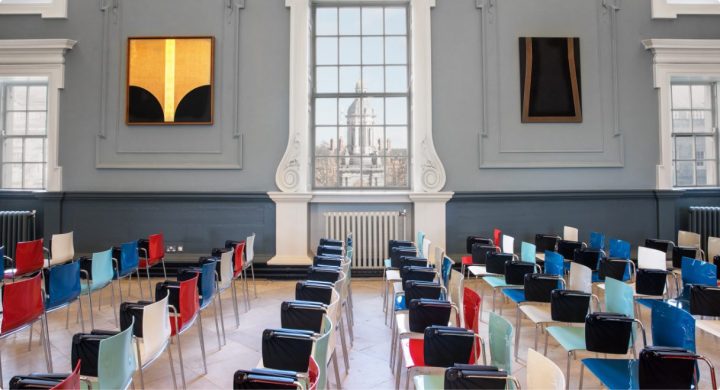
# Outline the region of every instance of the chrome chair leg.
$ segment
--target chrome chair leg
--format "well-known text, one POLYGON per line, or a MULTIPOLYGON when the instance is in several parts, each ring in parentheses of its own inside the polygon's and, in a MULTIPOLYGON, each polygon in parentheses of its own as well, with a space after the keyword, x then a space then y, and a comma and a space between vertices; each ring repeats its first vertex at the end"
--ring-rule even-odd
POLYGON ((219 325, 218 318, 217 299, 216 301, 217 296, 216 296, 214 297, 213 298, 213 309, 214 319, 216 330, 218 345, 218 347, 219 351, 222 347, 221 336, 219 325))
POLYGON ((200 342, 201 350, 203 361, 204 373, 206 376, 207 372, 206 355, 205 351, 204 334, 202 322, 202 312, 198 311, 199 332, 200 338, 199 336, 200 342))
POLYGON ((340 377, 339 368, 337 357, 337 353, 333 352, 332 361, 334 368, 335 377, 336 381, 336 385, 338 389, 341 389, 341 381, 340 377))
POLYGON ((175 320, 176 322, 176 339, 179 357, 180 363, 181 377, 183 386, 183 390, 184 389, 188 388, 186 386, 185 374, 183 358, 182 354, 181 341, 180 334, 177 327, 177 320, 175 320))
POLYGON ((250 265, 251 272, 252 276, 253 285, 254 293, 254 297, 257 298, 257 291, 255 278, 254 271, 254 263, 253 261, 250 265))
POLYGON ((341 344, 343 351, 343 355, 345 367, 346 375, 349 371, 349 359, 347 345, 344 331, 343 327, 343 322, 342 317, 340 317, 339 324, 341 344))
POLYGON ((236 322, 236 328, 239 328, 239 311, 237 305, 237 298, 236 283, 236 279, 232 279, 231 282, 231 292, 233 304, 234 313, 236 322))
POLYGON ((110 284, 111 290, 111 304, 113 312, 115 323, 115 325, 119 327, 118 316, 118 311, 116 307, 115 297, 113 281, 111 280, 110 284))
POLYGON ((168 343, 167 348, 169 359, 171 373, 173 380, 173 389, 177 389, 176 373, 175 372, 174 365, 174 361, 172 353, 172 349, 170 343, 168 343))
POLYGON ((222 331, 223 345, 226 345, 226 335, 224 321, 224 316, 221 297, 218 293, 217 300, 218 298, 218 303, 220 314, 219 313, 221 329, 222 331))

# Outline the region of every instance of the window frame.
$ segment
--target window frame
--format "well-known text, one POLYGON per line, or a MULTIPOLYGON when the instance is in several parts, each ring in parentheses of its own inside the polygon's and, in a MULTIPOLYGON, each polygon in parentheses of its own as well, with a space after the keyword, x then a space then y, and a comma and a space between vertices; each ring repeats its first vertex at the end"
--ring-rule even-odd
POLYGON ((652 0, 651 6, 653 19, 673 19, 683 14, 692 15, 720 15, 720 3, 712 4, 672 4, 665 0, 652 0))
POLYGON ((32 14, 39 15, 43 18, 57 18, 66 19, 67 17, 68 0, 52 0, 48 3, 6 4, 0 3, 0 14, 17 15, 25 15, 32 14))
MULTIPOLYGON (((412 59, 412 15, 409 1, 392 1, 374 0, 344 3, 336 0, 315 0, 310 5, 310 15, 309 20, 311 24, 309 61, 310 87, 310 111, 309 115, 310 143, 310 188, 314 191, 405 191, 412 189, 413 184, 413 135, 412 106, 413 92, 411 79, 413 66, 412 59), (342 186, 340 172, 338 168, 337 186, 320 187, 316 185, 316 162, 318 157, 332 158, 334 156, 316 156, 316 128, 324 125, 315 125, 315 102, 317 98, 348 99, 357 99, 376 98, 385 99, 394 97, 406 99, 406 108, 407 155, 403 156, 407 162, 407 181, 405 186, 362 186, 363 168, 362 160, 371 156, 358 155, 361 161, 360 168, 361 185, 356 187, 342 186), (334 8, 339 10, 343 8, 360 8, 360 21, 362 25, 362 8, 381 8, 384 16, 384 9, 404 7, 406 16, 405 35, 383 33, 378 35, 365 35, 361 32, 357 35, 342 35, 338 29, 337 35, 327 35, 327 37, 356 37, 360 39, 367 36, 386 38, 386 37, 401 36, 406 38, 406 74, 407 92, 386 92, 387 82, 385 71, 387 67, 401 64, 387 64, 385 57, 385 50, 383 50, 383 62, 372 66, 381 66, 383 70, 383 92, 370 92, 364 93, 350 92, 340 92, 339 87, 340 52, 338 47, 338 63, 334 65, 320 65, 316 64, 317 38, 324 35, 317 35, 315 29, 317 12, 317 8, 334 8), (318 93, 316 80, 318 67, 334 67, 338 68, 338 92, 328 93, 324 92, 318 93)), ((362 75, 362 42, 360 48, 360 64, 344 65, 360 67, 362 75)), ((336 144, 339 139, 339 129, 343 127, 338 117, 336 137, 336 144)), ((382 125, 384 140, 387 127, 394 127, 386 124, 384 120, 382 125)), ((385 154, 381 156, 385 163, 390 156, 385 154)), ((339 168, 341 156, 336 155, 337 163, 339 168)), ((384 175, 387 175, 387 166, 384 164, 384 175)), ((386 116, 385 107, 383 107, 383 115, 386 116)))
POLYGON ((9 81, 1 83, 0 98, 0 120, 3 120, 0 124, 0 189, 5 190, 16 190, 27 191, 46 190, 48 183, 48 127, 49 105, 48 97, 49 93, 49 79, 42 81, 9 81), (30 98, 28 93, 26 93, 26 110, 10 110, 7 106, 7 97, 9 88, 23 86, 29 89, 31 86, 42 86, 46 88, 46 101, 44 110, 32 110, 27 106, 30 98), (18 188, 5 187, 3 179, 5 164, 20 164, 22 168, 22 186, 18 188), (25 134, 7 134, 7 129, 4 127, 7 122, 7 115, 11 112, 22 112, 26 113, 25 134), (39 139, 44 140, 43 157, 42 161, 35 161, 27 162, 25 159, 25 141, 29 139, 39 139), (27 164, 40 164, 43 166, 42 175, 42 187, 38 188, 34 188, 25 186, 25 170, 27 164), (21 139, 23 142, 20 161, 13 161, 5 162, 4 157, 3 144, 8 139, 21 139), (27 134, 29 123, 27 115, 32 112, 41 112, 45 113, 45 130, 44 134, 27 134))

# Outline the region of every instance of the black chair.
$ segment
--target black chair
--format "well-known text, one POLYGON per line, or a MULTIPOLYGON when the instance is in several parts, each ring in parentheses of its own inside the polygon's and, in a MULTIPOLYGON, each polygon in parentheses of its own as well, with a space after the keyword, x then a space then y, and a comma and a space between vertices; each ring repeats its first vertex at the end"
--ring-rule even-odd
MULTIPOLYGON (((597 249, 582 249, 580 250, 576 250, 574 254, 573 261, 589 268, 594 272, 598 270, 599 264, 601 260, 607 256, 604 251, 597 249)), ((619 279, 622 280, 622 278, 619 279)))
POLYGON ((584 242, 573 241, 563 240, 559 240, 557 246, 557 252, 562 255, 564 259, 572 260, 574 258, 574 254, 576 249, 580 250, 588 247, 584 242))
POLYGON ((713 364, 705 357, 681 348, 665 347, 653 347, 645 347, 640 353, 638 365, 638 380, 640 389, 686 389, 697 388, 697 361, 701 360, 706 362, 710 368, 712 388, 717 389, 715 370, 713 364))
POLYGON ((327 307, 324 303, 309 301, 286 301, 281 304, 281 327, 284 329, 298 329, 311 331, 315 333, 321 333, 323 317, 327 311, 327 307))
POLYGON ((720 316, 720 288, 700 285, 690 285, 690 313, 696 315, 716 317, 720 316))
POLYGON ((234 373, 233 378, 233 390, 258 389, 302 389, 306 386, 302 385, 302 381, 297 372, 292 371, 254 368, 250 370, 239 370, 234 373))
POLYGON ((323 266, 313 266, 309 268, 308 273, 307 280, 316 281, 323 281, 333 283, 337 282, 339 280, 341 273, 341 267, 323 266))
POLYGON ((492 244, 488 245, 488 244, 475 243, 472 247, 472 261, 473 265, 485 265, 489 255, 498 252, 498 248, 492 244))
POLYGON ((267 329, 263 331, 262 342, 262 357, 264 367, 273 369, 303 372, 307 371, 314 341, 314 332, 305 330, 289 329, 267 329))
POLYGON ((400 268, 400 257, 417 257, 417 247, 393 247, 390 252, 391 268, 396 269, 400 268))
POLYGON ((668 274, 672 274, 671 272, 663 270, 645 269, 638 269, 636 276, 636 294, 642 295, 655 296, 659 297, 665 295, 668 274))
POLYGON ((320 302, 328 306, 332 302, 333 283, 320 281, 301 281, 296 283, 295 298, 296 300, 320 302))
POLYGON ((672 255, 672 249, 675 245, 673 241, 667 240, 649 238, 645 240, 644 246, 648 248, 655 249, 660 251, 666 253, 667 257, 672 255))
POLYGON ((505 275, 505 264, 512 261, 517 260, 516 256, 512 254, 495 252, 495 253, 488 254, 486 261, 486 271, 488 274, 505 275))
POLYGON ((409 302, 418 299, 433 299, 437 300, 441 298, 443 294, 446 290, 440 283, 415 280, 409 280, 404 283, 404 292, 405 302, 409 302))
POLYGON ((428 267, 428 259, 424 257, 408 256, 400 256, 400 268, 411 266, 422 267, 428 267))
MULTIPOLYGON (((584 323, 586 317, 590 311, 591 307, 591 300, 594 295, 585 292, 572 290, 553 290, 551 293, 551 318, 553 322, 574 323, 584 323)), ((547 347, 547 332, 546 334, 546 349, 547 347)))
POLYGON ((631 281, 635 273, 635 264, 633 261, 625 259, 601 257, 598 270, 598 280, 605 280, 607 277, 622 281, 625 280, 625 273, 629 266, 631 270, 630 275, 631 281))
POLYGON ((697 258, 698 253, 698 249, 694 247, 674 246, 672 249, 672 267, 678 269, 682 268, 682 257, 694 258, 692 259, 697 258))
POLYGON ((480 244, 485 245, 494 246, 494 243, 492 239, 479 236, 468 236, 466 240, 466 253, 471 254, 472 254, 472 248, 474 244, 480 244))
POLYGON ((319 245, 317 248, 317 255, 331 254, 332 255, 342 255, 343 253, 343 249, 341 246, 337 246, 319 245))
POLYGON ((510 388, 510 382, 514 383, 514 388, 519 389, 520 385, 516 378, 501 370, 496 367, 489 366, 457 364, 452 367, 446 368, 444 376, 444 389, 449 390, 482 389, 503 389, 510 388))
POLYGON ((543 253, 547 251, 557 252, 557 247, 561 237, 556 235, 546 234, 536 234, 535 237, 536 253, 543 253))
POLYGON ((400 269, 401 277, 403 287, 407 280, 416 280, 430 282, 434 280, 437 275, 436 269, 429 267, 407 266, 400 269))
POLYGON ((452 309, 451 302, 442 300, 422 299, 410 300, 408 305, 409 313, 409 325, 408 329, 412 332, 417 332, 422 333, 429 326, 435 325, 446 326, 449 322, 452 309))
POLYGON ((342 267, 343 259, 330 256, 323 255, 321 256, 313 256, 313 266, 325 266, 342 267))
POLYGON ((319 241, 319 245, 324 246, 342 247, 343 245, 343 241, 341 240, 337 240, 325 238, 321 238, 319 241))

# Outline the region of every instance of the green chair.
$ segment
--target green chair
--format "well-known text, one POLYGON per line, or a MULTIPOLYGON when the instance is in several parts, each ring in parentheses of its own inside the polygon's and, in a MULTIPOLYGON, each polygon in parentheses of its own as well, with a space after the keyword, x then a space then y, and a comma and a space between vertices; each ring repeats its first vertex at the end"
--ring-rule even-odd
MULTIPOLYGON (((317 338, 314 344, 313 350, 311 355, 318 364, 318 368, 317 389, 323 389, 327 388, 327 368, 330 362, 331 355, 329 349, 330 340, 334 335, 333 323, 328 316, 324 316, 322 325, 323 333, 321 336, 317 338)), ((339 385, 340 381, 339 372, 337 362, 335 360, 335 371, 336 381, 339 385)))
MULTIPOLYGON (((547 349, 547 334, 552 335, 562 348, 568 352, 566 371, 566 388, 569 389, 570 377, 571 358, 575 358, 576 352, 586 350, 585 337, 585 327, 573 326, 553 326, 547 328, 546 339, 546 351, 547 349)), ((634 305, 633 298, 634 290, 632 286, 616 279, 606 278, 606 312, 624 314, 631 318, 634 318, 634 305)))
POLYGON ((512 344, 513 326, 507 319, 491 311, 489 319, 489 331, 490 365, 505 371, 509 374, 512 374, 512 344))
POLYGON ((133 349, 132 336, 134 320, 126 330, 106 339, 100 341, 98 355, 98 371, 97 384, 100 389, 125 389, 129 388, 132 382, 134 373, 137 368, 135 353, 133 349))
MULTIPOLYGON (((86 283, 81 285, 81 295, 87 295, 89 300, 91 324, 92 329, 95 329, 92 302, 92 294, 97 291, 101 290, 109 285, 111 288, 111 302, 116 325, 118 324, 117 311, 115 305, 114 284, 113 286, 114 272, 114 267, 112 257, 112 248, 105 251, 93 253, 92 256, 91 267, 92 275, 90 275, 84 270, 80 270, 86 279, 86 283)), ((97 305, 100 310, 101 299, 101 295, 97 305)))

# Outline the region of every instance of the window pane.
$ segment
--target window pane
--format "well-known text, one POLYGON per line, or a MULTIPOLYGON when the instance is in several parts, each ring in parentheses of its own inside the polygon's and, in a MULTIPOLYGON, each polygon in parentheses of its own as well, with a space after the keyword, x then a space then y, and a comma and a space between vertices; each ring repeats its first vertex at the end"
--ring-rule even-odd
POLYGON ((338 159, 334 157, 325 158, 321 157, 315 158, 315 186, 320 188, 325 187, 333 188, 338 187, 337 178, 338 159))
POLYGON ((691 85, 692 103, 692 109, 710 109, 712 100, 711 93, 711 87, 708 83, 708 85, 691 85))
POLYGON ((717 185, 717 161, 713 160, 706 160, 704 161, 698 161, 696 164, 696 178, 698 186, 703 185, 708 186, 713 185, 717 185))
POLYGON ((26 130, 26 112, 6 112, 6 125, 5 129, 7 134, 11 135, 18 134, 25 134, 26 130))
POLYGON ((408 159, 405 157, 388 157, 386 160, 386 173, 385 177, 386 181, 385 185, 389 187, 406 187, 409 185, 408 176, 408 159))
POLYGON ((46 118, 46 112, 28 112, 28 127, 27 134, 38 135, 42 135, 46 134, 47 119, 46 118))
POLYGON ((689 161, 678 161, 675 163, 676 171, 676 186, 690 186, 694 185, 693 175, 694 167, 695 162, 689 161))
POLYGON ((2 177, 3 188, 22 188, 22 164, 4 164, 3 167, 3 179, 2 177))
POLYGON ((360 85, 361 82, 360 67, 340 67, 340 92, 342 93, 361 92, 360 85))
POLYGON ((676 154, 675 158, 679 160, 689 160, 694 159, 693 150, 693 137, 675 137, 675 146, 676 154))
POLYGON ((408 88, 407 75, 407 68, 404 66, 388 66, 385 70, 385 74, 386 92, 397 93, 402 93, 407 92, 408 88))
POLYGON ((339 20, 340 24, 339 29, 341 35, 360 35, 360 8, 343 8, 345 7, 339 9, 339 20))
POLYGON ((338 58, 338 38, 317 38, 316 43, 316 65, 333 65, 337 64, 338 58))
POLYGON ((702 137, 696 137, 695 140, 696 150, 695 148, 696 156, 696 160, 716 159, 716 155, 715 138, 710 136, 704 136, 702 137))
POLYGON ((386 101, 385 113, 386 117, 386 124, 393 125, 403 125, 407 124, 408 120, 407 115, 407 98, 387 98, 386 101))
POLYGON ((672 131, 675 133, 682 133, 691 132, 692 129, 691 124, 691 111, 687 110, 685 111, 673 111, 672 113, 673 127, 672 131))
POLYGON ((407 33, 406 22, 406 12, 405 8, 385 8, 385 34, 388 35, 400 34, 403 35, 407 33))
POLYGON ((385 62, 388 64, 404 64, 407 62, 407 58, 406 37, 386 37, 385 40, 385 62))
POLYGON ((692 111, 692 121, 693 131, 697 133, 703 133, 712 131, 712 124, 713 120, 712 118, 713 114, 712 111, 692 111))
POLYGON ((382 155, 383 153, 382 143, 384 138, 383 129, 381 126, 367 125, 362 128, 363 133, 362 136, 363 141, 362 156, 375 156, 382 155))
POLYGON ((3 162, 22 162, 23 144, 23 138, 9 138, 4 140, 3 145, 3 152, 2 156, 3 158, 3 162))
POLYGON ((374 93, 375 92, 383 92, 384 88, 384 83, 383 66, 373 66, 371 67, 363 67, 363 81, 362 85, 366 92, 374 93))
POLYGON ((339 168, 340 176, 340 181, 339 186, 344 187, 361 187, 360 173, 360 169, 361 163, 359 158, 347 157, 348 156, 339 158, 340 162, 339 168))
POLYGON ((408 156, 408 131, 407 127, 387 127, 385 132, 386 136, 385 146, 387 149, 387 155, 392 156, 408 156))
POLYGON ((315 82, 316 86, 316 92, 321 93, 330 93, 338 91, 338 67, 316 67, 316 78, 315 82))
POLYGON ((7 103, 7 110, 27 110, 27 86, 12 86, 8 88, 7 103))
POLYGON ((44 144, 45 140, 41 138, 29 138, 25 140, 24 147, 24 162, 44 162, 45 160, 44 152, 45 150, 44 144))
POLYGON ((337 155, 337 127, 317 127, 315 133, 315 155, 320 156, 332 156, 337 155))
POLYGON ((383 34, 383 12, 382 8, 374 7, 370 8, 362 8, 362 35, 379 35, 383 34))
POLYGON ((30 86, 29 89, 29 101, 28 110, 47 110, 47 86, 30 86))
POLYGON ((690 85, 672 85, 672 109, 690 109, 690 85))
POLYGON ((339 124, 343 125, 347 124, 348 125, 353 124, 360 123, 361 112, 361 108, 362 104, 359 99, 347 98, 339 99, 338 113, 339 111, 339 124))
POLYGON ((317 8, 316 13, 316 22, 315 20, 316 28, 316 35, 337 35, 337 8, 317 8))
POLYGON ((39 163, 41 164, 24 164, 24 188, 31 189, 39 189, 44 187, 43 182, 43 172, 45 164, 39 163))
POLYGON ((364 37, 362 40, 362 58, 363 64, 369 65, 370 64, 376 64, 378 65, 383 63, 383 38, 379 37, 364 37))
POLYGON ((337 125, 337 99, 331 98, 320 98, 315 100, 315 124, 320 125, 337 125))
POLYGON ((363 106, 367 113, 366 112, 367 117, 366 120, 368 124, 381 125, 384 123, 384 115, 383 98, 378 98, 368 97, 363 99, 363 106))
POLYGON ((355 65, 360 64, 360 38, 354 37, 348 38, 340 38, 340 64, 345 65, 355 65))

